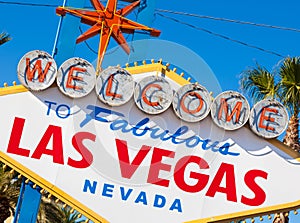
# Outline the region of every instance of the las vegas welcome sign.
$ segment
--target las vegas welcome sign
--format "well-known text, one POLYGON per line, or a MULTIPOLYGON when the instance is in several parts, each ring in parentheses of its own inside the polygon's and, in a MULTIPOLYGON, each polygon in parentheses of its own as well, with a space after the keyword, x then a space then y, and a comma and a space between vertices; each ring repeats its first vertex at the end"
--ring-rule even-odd
POLYGON ((262 101, 251 109, 246 99, 239 92, 228 91, 220 94, 213 99, 205 87, 197 83, 192 83, 160 63, 145 64, 127 68, 109 67, 96 76, 93 66, 89 62, 79 58, 71 58, 57 68, 54 60, 46 52, 34 51, 25 55, 20 61, 18 68, 19 79, 23 86, 6 87, 0 90, 0 101, 2 105, 0 120, 0 148, 1 160, 8 164, 28 178, 76 209, 94 222, 128 222, 143 223, 164 222, 168 223, 187 222, 204 222, 217 216, 228 216, 233 213, 241 213, 298 201, 300 199, 293 193, 299 189, 296 181, 300 169, 299 162, 277 141, 271 138, 277 137, 285 130, 288 118, 286 110, 280 103, 270 100, 262 101), (282 190, 282 181, 286 187, 282 190))

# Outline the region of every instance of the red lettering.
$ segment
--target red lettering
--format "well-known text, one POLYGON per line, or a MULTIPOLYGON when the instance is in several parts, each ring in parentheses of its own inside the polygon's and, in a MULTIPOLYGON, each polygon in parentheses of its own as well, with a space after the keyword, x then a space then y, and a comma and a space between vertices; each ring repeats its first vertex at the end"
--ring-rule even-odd
POLYGON ((165 179, 159 178, 159 174, 160 170, 168 171, 168 173, 171 169, 171 165, 165 164, 161 162, 163 157, 169 157, 174 158, 175 154, 174 152, 158 148, 154 148, 150 166, 148 178, 147 182, 150 183, 166 187, 170 186, 169 185, 169 180, 165 179))
POLYGON ((196 92, 189 92, 187 93, 183 96, 181 100, 180 105, 182 107, 183 111, 187 113, 192 114, 198 113, 201 109, 203 105, 203 100, 201 96, 201 95, 196 92), (188 95, 193 96, 199 99, 199 103, 198 107, 193 110, 189 110, 185 105, 184 102, 187 96, 190 96, 188 95))
POLYGON ((237 202, 236 187, 235 179, 234 166, 230 164, 224 163, 222 163, 215 176, 206 194, 206 196, 213 197, 215 196, 216 192, 218 192, 226 194, 227 198, 228 202, 229 201, 237 202), (225 174, 225 179, 226 185, 225 187, 221 187, 220 185, 224 177, 225 174))
POLYGON ((248 198, 242 195, 241 200, 242 203, 251 206, 258 206, 264 203, 265 199, 266 199, 266 195, 264 191, 255 181, 256 178, 259 177, 264 178, 262 179, 267 179, 268 174, 266 172, 259 170, 251 170, 247 172, 244 178, 244 180, 246 184, 249 188, 253 192, 255 196, 252 198, 248 198))
POLYGON ((136 155, 131 164, 129 160, 129 155, 128 151, 127 142, 122 140, 116 139, 116 143, 118 156, 119 160, 120 168, 122 177, 130 179, 146 156, 150 150, 152 148, 149 146, 143 145, 136 155))
POLYGON ((86 69, 78 67, 73 67, 75 66, 71 67, 69 73, 68 72, 68 77, 66 86, 67 88, 71 88, 76 90, 80 90, 83 88, 79 86, 76 86, 76 82, 74 81, 82 81, 83 79, 83 78, 79 76, 75 76, 73 75, 74 71, 81 72, 86 72, 86 69), (74 85, 72 84, 73 80, 75 84, 74 85))
POLYGON ((24 130, 25 119, 21 118, 15 117, 12 130, 10 137, 9 143, 8 145, 7 152, 10 153, 23 156, 28 157, 30 153, 30 150, 20 148, 20 141, 22 136, 23 128, 24 130))
POLYGON ((39 159, 40 159, 43 154, 52 156, 53 158, 53 162, 55 163, 64 164, 63 149, 62 138, 62 134, 61 127, 56 126, 52 125, 49 125, 47 129, 39 143, 36 149, 32 155, 32 158, 39 159), (52 138, 52 149, 47 149, 48 143, 49 143, 51 138, 52 138))
POLYGON ((106 90, 106 95, 109 96, 110 96, 114 98, 122 98, 122 95, 114 93, 111 92, 113 84, 114 79, 114 75, 111 75, 108 80, 108 82, 106 90))
POLYGON ((233 110, 232 109, 232 113, 228 116, 228 104, 225 98, 221 98, 219 111, 218 115, 218 119, 221 120, 223 112, 223 110, 225 114, 225 118, 226 122, 231 121, 234 115, 235 114, 236 114, 235 123, 238 123, 239 121, 242 106, 242 102, 240 101, 237 102, 233 110))
POLYGON ((93 143, 96 139, 96 135, 93 134, 88 132, 77 132, 72 138, 72 144, 76 151, 79 152, 82 158, 80 161, 73 160, 72 158, 69 158, 67 164, 73 167, 78 168, 86 168, 90 166, 92 164, 93 160, 93 156, 91 152, 84 146, 83 141, 83 140, 87 139, 93 141, 93 143))
POLYGON ((152 87, 156 88, 160 90, 162 90, 162 87, 160 85, 156 84, 150 84, 143 90, 142 94, 142 98, 145 103, 150 106, 154 107, 159 105, 159 102, 153 102, 149 101, 149 99, 147 97, 146 92, 152 87))
POLYGON ((185 156, 180 159, 177 163, 174 170, 174 180, 177 186, 184 191, 193 193, 201 191, 207 185, 209 178, 209 176, 207 175, 195 172, 190 172, 190 173, 189 177, 198 181, 195 185, 189 185, 185 182, 184 177, 185 170, 188 164, 193 163, 197 164, 199 167, 199 169, 208 169, 209 167, 208 163, 203 159, 199 157, 195 156, 185 156))
POLYGON ((260 116, 259 127, 265 129, 269 131, 273 131, 275 130, 274 127, 269 126, 268 124, 266 125, 265 126, 264 121, 274 122, 275 120, 274 118, 270 117, 271 113, 273 113, 277 114, 278 112, 278 110, 274 108, 272 108, 264 107, 260 116), (270 112, 270 113, 267 117, 265 114, 266 112, 270 112))
POLYGON ((31 81, 32 81, 34 77, 34 73, 35 74, 37 70, 38 72, 38 78, 39 82, 43 82, 47 73, 48 73, 50 66, 51 68, 52 62, 48 62, 46 66, 44 71, 42 70, 42 66, 41 62, 42 62, 41 60, 37 60, 35 64, 34 63, 34 67, 31 71, 30 66, 30 58, 26 58, 26 75, 28 80, 31 81))

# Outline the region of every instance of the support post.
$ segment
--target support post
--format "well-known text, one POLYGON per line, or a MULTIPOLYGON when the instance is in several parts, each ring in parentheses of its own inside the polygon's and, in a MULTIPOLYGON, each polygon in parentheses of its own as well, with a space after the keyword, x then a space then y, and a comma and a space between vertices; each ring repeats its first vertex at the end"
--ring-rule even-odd
MULTIPOLYGON (((60 18, 60 23, 59 21, 58 29, 54 46, 53 52, 53 56, 58 66, 59 66, 66 60, 72 57, 73 57, 75 49, 77 36, 79 35, 80 18, 69 14, 66 14, 66 15, 60 18)), ((80 8, 84 8, 85 0, 65 0, 64 5, 65 7, 80 8)))
MULTIPOLYGON (((139 11, 138 10, 137 22, 147 26, 151 27, 155 17, 154 16, 156 4, 156 0, 141 0, 139 11)), ((133 50, 130 55, 129 58, 129 62, 134 62, 138 60, 145 59, 146 55, 146 53, 149 47, 147 42, 146 41, 141 44, 141 42, 139 42, 135 43, 134 41, 136 41, 150 38, 149 35, 140 33, 135 33, 133 37, 133 43, 132 46, 133 50)))
MULTIPOLYGON (((61 18, 59 23, 56 37, 53 50, 52 55, 55 59, 58 66, 59 66, 67 59, 73 57, 80 23, 80 18, 68 14, 61 18)), ((32 188, 31 183, 25 184, 25 181, 23 181, 21 189, 19 199, 16 212, 14 218, 14 223, 36 223, 39 207, 41 199, 41 195, 38 189, 32 188)), ((86 0, 64 0, 64 5, 62 6, 68 7, 79 8, 83 8, 86 0)))
POLYGON ((30 182, 26 184, 25 181, 25 177, 22 182, 21 189, 17 206, 16 214, 15 214, 13 223, 19 222, 20 223, 36 223, 40 203, 41 199, 41 195, 39 191, 39 188, 32 188, 33 184, 34 183, 30 182))

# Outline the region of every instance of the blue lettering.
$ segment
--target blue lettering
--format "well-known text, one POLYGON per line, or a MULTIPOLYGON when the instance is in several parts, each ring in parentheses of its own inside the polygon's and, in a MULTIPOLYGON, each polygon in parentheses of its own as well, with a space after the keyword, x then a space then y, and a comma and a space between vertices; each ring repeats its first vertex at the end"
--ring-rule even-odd
MULTIPOLYGON (((207 150, 217 148, 217 147, 219 143, 220 142, 216 141, 213 143, 209 145, 209 143, 212 141, 208 139, 204 139, 206 140, 202 140, 202 148, 203 150, 207 150)), ((219 150, 217 149, 218 150, 214 152, 216 152, 219 150)))
POLYGON ((241 154, 239 153, 230 152, 229 149, 232 145, 228 144, 230 143, 226 143, 219 148, 219 152, 224 155, 238 156, 241 154))
POLYGON ((184 142, 185 142, 185 140, 177 141, 176 140, 177 138, 183 135, 189 131, 188 127, 187 126, 183 126, 179 128, 178 128, 174 134, 173 134, 171 138, 172 138, 172 142, 175 144, 180 144, 184 142))
POLYGON ((112 192, 113 194, 114 185, 108 184, 105 183, 103 187, 102 196, 104 196, 112 198, 113 196, 112 192))
POLYGON ((89 188, 90 193, 95 194, 97 185, 97 182, 95 181, 94 180, 92 185, 90 181, 86 179, 84 185, 83 192, 87 192, 89 188))
POLYGON ((164 196, 160 195, 155 195, 154 203, 153 206, 159 208, 163 208, 165 206, 166 202, 166 198, 164 196))
POLYGON ((125 201, 127 200, 131 193, 132 193, 133 189, 130 188, 130 190, 129 188, 127 192, 126 193, 124 187, 120 187, 121 197, 122 200, 125 201))
POLYGON ((140 202, 144 204, 145 205, 147 205, 147 200, 146 193, 143 191, 141 191, 137 198, 136 197, 135 203, 140 203, 140 202))
POLYGON ((186 146, 192 148, 197 146, 201 141, 201 140, 198 136, 194 135, 196 136, 193 136, 187 139, 186 142, 186 146))
MULTIPOLYGON (((175 134, 170 134, 169 130, 163 130, 158 126, 150 128, 145 125, 151 120, 149 118, 145 118, 140 121, 132 127, 126 120, 122 119, 118 119, 111 121, 105 118, 106 116, 111 115, 116 115, 120 117, 124 117, 124 114, 107 109, 91 105, 88 105, 86 108, 92 111, 88 114, 87 113, 84 120, 79 124, 81 128, 93 119, 97 121, 104 122, 106 123, 111 122, 110 127, 111 130, 116 131, 120 130, 124 133, 128 133, 130 132, 135 136, 139 137, 149 133, 151 138, 155 139, 159 139, 163 141, 171 140, 172 144, 180 144, 184 143, 189 148, 193 148, 197 146, 201 143, 202 150, 210 150, 213 152, 218 152, 224 155, 237 156, 241 154, 229 151, 229 150, 232 145, 226 143, 220 147, 218 141, 213 142, 209 139, 202 140, 199 136, 195 135, 191 137, 187 138, 182 137, 190 130, 187 126, 182 126, 176 130, 175 134)), ((47 114, 51 112, 49 110, 52 104, 57 104, 54 102, 44 101, 49 104, 47 114)))
POLYGON ((97 116, 102 113, 103 113, 107 115, 112 115, 110 114, 116 115, 122 117, 124 117, 125 116, 121 113, 117 112, 107 109, 104 108, 91 105, 89 105, 88 104, 87 109, 91 110, 91 112, 90 114, 86 114, 86 118, 80 123, 80 127, 82 127, 84 126, 93 119, 97 121, 104 122, 108 122, 110 121, 104 118, 105 117, 97 116))
POLYGON ((56 115, 60 118, 64 119, 68 117, 69 117, 70 113, 71 113, 70 108, 68 105, 64 104, 60 104, 56 109, 56 115), (59 113, 60 108, 63 108, 61 107, 65 107, 67 111, 67 112, 68 113, 63 115, 59 113))
POLYGON ((145 125, 149 122, 149 118, 146 118, 137 123, 133 129, 133 134, 136 136, 142 136, 146 134, 149 129, 148 127, 144 127, 144 129, 140 128, 145 125), (140 133, 136 132, 139 130, 144 130, 140 133))
POLYGON ((52 105, 56 105, 57 103, 49 101, 43 101, 47 104, 48 102, 48 106, 47 113, 46 113, 49 117, 51 108, 52 105))
POLYGON ((171 211, 176 210, 181 213, 182 213, 182 208, 180 199, 175 199, 169 210, 171 211))
POLYGON ((127 129, 125 128, 129 125, 127 121, 122 119, 118 119, 120 120, 117 120, 111 123, 110 125, 110 129, 114 131, 120 130, 124 133, 130 132, 131 130, 132 129, 127 129))
POLYGON ((151 138, 155 139, 159 138, 163 141, 169 140, 172 137, 168 136, 166 139, 165 136, 169 134, 169 130, 165 130, 161 133, 157 134, 157 132, 158 132, 163 129, 157 128, 152 128, 148 130, 152 131, 151 132, 150 137, 151 135, 151 138))

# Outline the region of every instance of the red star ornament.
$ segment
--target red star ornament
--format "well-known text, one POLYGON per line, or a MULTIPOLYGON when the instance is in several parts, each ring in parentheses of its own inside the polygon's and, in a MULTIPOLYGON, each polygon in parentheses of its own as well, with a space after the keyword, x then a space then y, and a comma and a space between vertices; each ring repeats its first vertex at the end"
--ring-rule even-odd
POLYGON ((79 43, 88 39, 100 33, 100 40, 98 52, 97 72, 99 71, 111 36, 115 39, 118 44, 122 47, 127 54, 130 54, 130 49, 125 38, 124 39, 123 33, 127 33, 132 34, 136 30, 140 30, 147 31, 152 36, 158 37, 160 35, 160 31, 146 26, 126 18, 124 17, 134 10, 140 3, 140 1, 137 1, 121 9, 117 10, 117 0, 108 0, 105 8, 99 0, 91 0, 91 2, 96 11, 85 10, 81 9, 74 9, 62 7, 58 7, 56 10, 57 15, 63 16, 67 13, 80 17, 82 23, 92 26, 89 29, 77 38, 76 43, 79 43))

